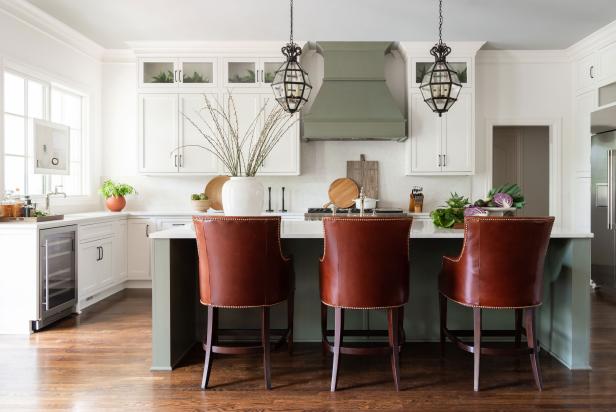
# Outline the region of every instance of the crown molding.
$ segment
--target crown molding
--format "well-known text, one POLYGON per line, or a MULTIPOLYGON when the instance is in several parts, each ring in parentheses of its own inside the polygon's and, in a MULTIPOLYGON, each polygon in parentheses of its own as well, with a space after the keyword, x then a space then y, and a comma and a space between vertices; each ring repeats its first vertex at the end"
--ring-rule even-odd
MULTIPOLYGON (((289 40, 282 40, 278 41, 130 41, 126 42, 129 48, 133 50, 136 55, 153 55, 182 56, 187 57, 191 55, 206 54, 226 54, 231 56, 235 53, 240 53, 253 52, 257 54, 269 53, 280 54, 281 47, 286 44, 289 40)), ((295 41, 301 48, 305 42, 301 41, 295 41)))
POLYGON ((105 49, 100 45, 64 23, 46 13, 25 0, 0 0, 0 11, 33 28, 53 39, 60 42, 89 57, 96 60, 100 60, 105 49))
POLYGON ((565 50, 480 50, 477 54, 476 60, 477 64, 492 64, 515 63, 540 64, 545 63, 568 63, 570 60, 565 50))
POLYGON ((575 60, 585 56, 607 45, 616 41, 616 20, 615 20, 587 36, 566 49, 567 55, 573 60, 575 60))
POLYGON ((136 55, 132 49, 105 49, 102 56, 102 63, 136 63, 136 55))

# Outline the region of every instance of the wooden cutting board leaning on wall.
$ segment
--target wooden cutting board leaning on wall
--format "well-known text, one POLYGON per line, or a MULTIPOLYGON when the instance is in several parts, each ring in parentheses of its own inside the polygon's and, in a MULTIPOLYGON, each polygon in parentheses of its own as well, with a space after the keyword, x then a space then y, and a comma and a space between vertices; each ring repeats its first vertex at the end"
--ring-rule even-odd
POLYGON ((379 199, 379 187, 379 178, 378 161, 365 161, 365 155, 362 154, 359 161, 347 161, 347 177, 355 181, 360 188, 364 187, 365 196, 370 198, 379 199))

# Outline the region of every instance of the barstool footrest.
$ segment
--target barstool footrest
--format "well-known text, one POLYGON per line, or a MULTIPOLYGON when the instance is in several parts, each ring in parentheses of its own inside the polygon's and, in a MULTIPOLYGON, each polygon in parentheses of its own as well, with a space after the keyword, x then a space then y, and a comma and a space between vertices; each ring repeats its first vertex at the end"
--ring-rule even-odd
MULTIPOLYGON (((507 348, 485 347, 483 345, 480 349, 480 354, 490 356, 499 355, 514 356, 529 355, 534 353, 533 348, 507 348)), ((461 340, 460 337, 473 336, 473 330, 450 330, 443 327, 443 331, 449 340, 450 340, 461 349, 470 353, 475 353, 473 345, 470 345, 461 340)), ((481 332, 482 336, 515 336, 515 330, 482 330, 481 332)))

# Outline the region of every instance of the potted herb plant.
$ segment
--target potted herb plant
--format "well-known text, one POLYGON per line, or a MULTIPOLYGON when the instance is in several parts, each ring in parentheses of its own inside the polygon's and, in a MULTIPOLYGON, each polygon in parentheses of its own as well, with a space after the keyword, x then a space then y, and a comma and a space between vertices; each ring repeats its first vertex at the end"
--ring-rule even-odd
POLYGON ((120 212, 125 207, 126 203, 125 196, 138 193, 133 187, 127 184, 121 183, 115 183, 110 180, 106 180, 98 191, 106 198, 105 203, 108 209, 113 212, 120 212))
POLYGON ((465 208, 470 204, 468 198, 460 195, 454 192, 455 193, 450 193, 450 197, 446 202, 446 208, 438 208, 431 212, 430 216, 437 227, 446 228, 458 228, 463 225, 465 208))
POLYGON ((191 195, 191 203, 194 210, 200 212, 205 212, 209 209, 210 203, 209 199, 205 193, 197 193, 191 195))
POLYGON ((225 214, 239 216, 258 215, 263 211, 264 187, 255 177, 265 160, 284 135, 297 120, 297 116, 290 115, 277 105, 274 109, 269 110, 270 105, 266 101, 250 124, 241 130, 237 112, 233 97, 230 93, 222 103, 217 99, 213 101, 204 95, 204 107, 195 112, 194 118, 185 113, 183 115, 203 137, 205 141, 203 145, 186 145, 176 148, 172 154, 181 148, 190 147, 200 148, 208 151, 218 158, 231 178, 222 186, 222 200, 225 214))

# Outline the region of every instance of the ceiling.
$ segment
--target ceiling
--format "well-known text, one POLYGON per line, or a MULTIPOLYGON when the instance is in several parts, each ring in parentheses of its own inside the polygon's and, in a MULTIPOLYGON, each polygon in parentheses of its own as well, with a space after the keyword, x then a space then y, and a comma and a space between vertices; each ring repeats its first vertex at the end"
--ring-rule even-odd
MULTIPOLYGON (((284 40, 289 36, 289 2, 284 0, 30 0, 28 1, 106 48, 127 48, 126 41, 201 41, 284 40)), ((487 41, 485 48, 498 49, 560 49, 565 48, 616 19, 616 0, 444 0, 444 41, 487 41)), ((304 40, 388 40, 433 41, 437 38, 438 0, 295 0, 295 37, 304 40)))

